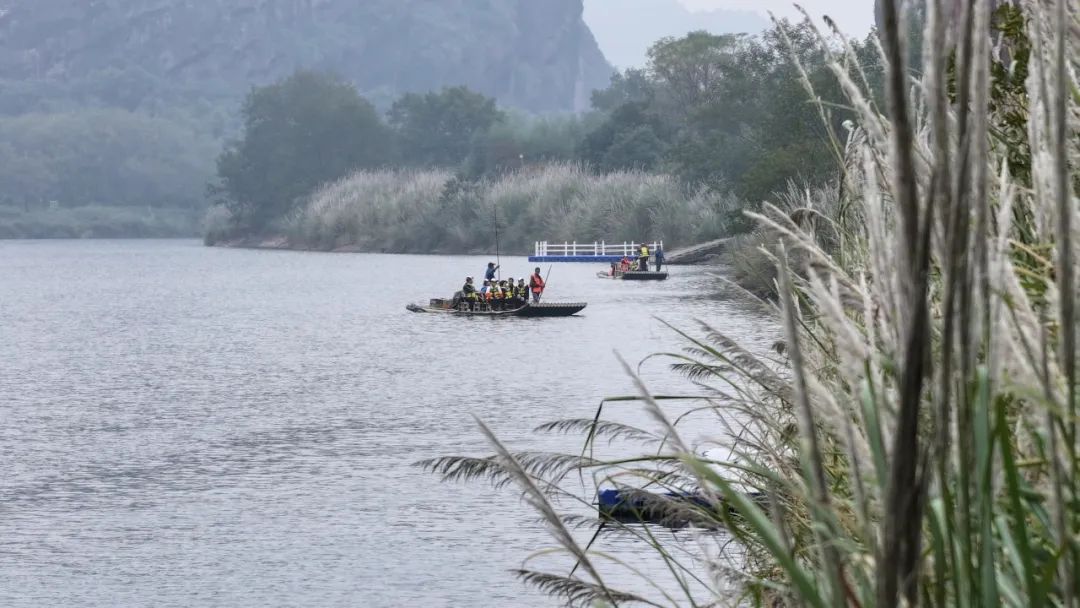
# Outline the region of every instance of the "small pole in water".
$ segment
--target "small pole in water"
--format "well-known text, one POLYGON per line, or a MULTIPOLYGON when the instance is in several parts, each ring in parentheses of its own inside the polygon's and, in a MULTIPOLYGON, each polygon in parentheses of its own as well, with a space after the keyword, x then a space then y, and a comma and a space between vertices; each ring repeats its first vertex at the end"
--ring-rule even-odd
POLYGON ((497 203, 494 207, 494 228, 496 245, 497 263, 496 269, 497 271, 497 278, 501 281, 501 264, 499 240, 497 208, 497 203))
MULTIPOLYGON (((605 527, 608 521, 601 521, 601 522, 593 536, 588 543, 585 549, 587 553, 605 527)), ((577 560, 568 577, 572 577, 577 570, 581 564, 581 560, 577 560)))

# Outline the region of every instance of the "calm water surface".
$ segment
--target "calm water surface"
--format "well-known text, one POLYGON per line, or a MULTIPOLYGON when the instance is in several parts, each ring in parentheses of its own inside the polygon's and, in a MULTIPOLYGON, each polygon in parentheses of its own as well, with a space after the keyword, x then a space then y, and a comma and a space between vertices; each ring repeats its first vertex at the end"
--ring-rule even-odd
MULTIPOLYGON (((775 338, 775 329, 740 303, 713 298, 717 282, 700 269, 676 268, 667 283, 646 284, 600 281, 593 265, 556 265, 551 275, 551 298, 589 301, 582 317, 564 319, 450 319, 406 312, 405 303, 453 293, 467 274, 482 275, 484 258, 329 254, 211 249, 189 241, 0 242, 0 606, 551 606, 557 603, 522 586, 508 571, 552 541, 512 490, 493 491, 483 484, 445 485, 410 464, 438 455, 488 452, 471 416, 480 416, 514 449, 578 450, 581 438, 536 436, 530 429, 553 419, 591 416, 601 397, 633 392, 614 353, 635 362, 652 352, 678 348, 679 342, 653 315, 688 328, 695 317, 713 322, 735 337, 764 348, 775 338)), ((652 556, 631 539, 601 537, 596 548, 637 557, 648 570, 652 556)), ((658 362, 644 365, 644 376, 658 392, 686 387, 658 362)), ((611 581, 647 593, 635 577, 612 568, 611 581)), ((525 259, 503 259, 504 275, 529 272, 525 259)))

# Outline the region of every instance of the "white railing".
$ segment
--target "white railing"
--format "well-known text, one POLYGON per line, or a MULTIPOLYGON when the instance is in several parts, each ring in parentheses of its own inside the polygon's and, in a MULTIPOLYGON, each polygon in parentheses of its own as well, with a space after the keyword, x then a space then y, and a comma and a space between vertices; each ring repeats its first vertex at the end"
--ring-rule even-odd
MULTIPOLYGON (((587 243, 570 242, 554 243, 546 241, 536 241, 535 246, 535 256, 559 257, 564 256, 612 256, 635 257, 640 244, 633 242, 607 243, 603 241, 587 243)), ((650 253, 663 246, 663 241, 648 244, 650 253)))

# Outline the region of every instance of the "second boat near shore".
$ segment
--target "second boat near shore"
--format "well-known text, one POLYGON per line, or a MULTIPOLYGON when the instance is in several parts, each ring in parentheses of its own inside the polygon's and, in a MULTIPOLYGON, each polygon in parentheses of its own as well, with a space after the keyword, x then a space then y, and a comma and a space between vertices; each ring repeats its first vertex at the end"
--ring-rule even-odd
POLYGON ((613 274, 611 271, 597 273, 598 278, 621 280, 648 281, 657 281, 666 280, 669 276, 667 272, 655 271, 623 271, 615 270, 613 274))

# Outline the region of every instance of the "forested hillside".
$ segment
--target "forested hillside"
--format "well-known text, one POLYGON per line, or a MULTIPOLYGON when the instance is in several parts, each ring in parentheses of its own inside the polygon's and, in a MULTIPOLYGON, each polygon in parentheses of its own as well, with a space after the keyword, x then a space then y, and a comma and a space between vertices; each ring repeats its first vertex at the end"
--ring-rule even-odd
MULTIPOLYGON (((332 74, 356 89, 382 113, 403 95, 463 86, 496 100, 501 106, 535 112, 587 110, 591 90, 605 86, 612 71, 582 19, 581 0, 199 0, 0 0, 0 236, 97 236, 114 232, 65 222, 63 209, 91 206, 115 208, 127 225, 160 221, 162 208, 180 212, 168 216, 183 218, 171 233, 193 235, 206 204, 205 188, 212 178, 214 161, 224 144, 239 133, 241 101, 253 87, 268 85, 301 70, 332 74)), ((162 234, 160 227, 132 234, 162 234)))

